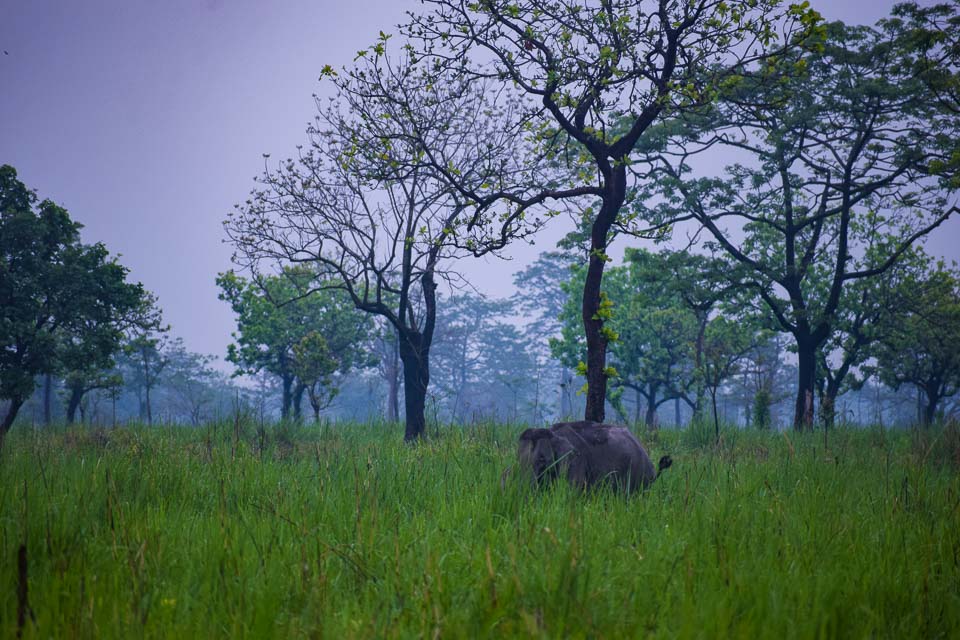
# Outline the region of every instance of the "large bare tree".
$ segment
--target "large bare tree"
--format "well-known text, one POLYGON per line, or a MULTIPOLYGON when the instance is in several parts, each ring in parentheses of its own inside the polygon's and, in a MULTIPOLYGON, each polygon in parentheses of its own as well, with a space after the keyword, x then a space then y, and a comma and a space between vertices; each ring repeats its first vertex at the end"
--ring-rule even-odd
POLYGON ((425 0, 426 11, 413 15, 403 31, 415 53, 442 66, 466 82, 484 83, 512 95, 521 108, 516 115, 530 139, 537 159, 546 159, 567 170, 565 180, 546 183, 535 189, 520 189, 503 182, 488 189, 463 181, 460 167, 430 156, 430 145, 425 146, 434 167, 473 205, 468 226, 511 226, 529 210, 549 200, 570 199, 582 206, 590 237, 589 265, 583 289, 581 312, 586 338, 587 419, 603 421, 608 376, 614 373, 606 365, 607 346, 613 335, 607 323, 609 306, 603 302, 602 280, 610 238, 618 226, 630 228, 632 221, 624 207, 631 197, 636 145, 646 131, 666 113, 711 101, 720 85, 746 71, 756 60, 788 50, 816 29, 818 15, 804 4, 786 8, 777 0, 425 0), (505 215, 490 215, 489 210, 506 202, 510 205, 505 215), (581 205, 586 196, 599 207, 581 205))
POLYGON ((319 276, 332 277, 350 296, 357 308, 385 319, 396 331, 403 374, 406 440, 418 439, 425 430, 425 401, 430 378, 429 358, 437 318, 437 289, 443 280, 455 285, 462 281, 452 265, 461 257, 499 251, 512 238, 536 229, 541 221, 519 219, 489 235, 489 226, 468 226, 464 213, 472 204, 467 196, 451 187, 432 161, 456 168, 460 182, 472 189, 505 182, 525 184, 533 180, 536 168, 517 162, 526 156, 523 139, 511 113, 481 86, 458 83, 441 68, 419 63, 407 49, 397 58, 386 54, 388 36, 381 34, 380 41, 360 55, 356 66, 339 73, 327 67, 323 74, 335 83, 338 95, 327 104, 318 99, 318 117, 308 131, 309 143, 296 157, 267 170, 249 199, 224 224, 235 249, 234 261, 257 274, 289 264, 310 265, 319 276))

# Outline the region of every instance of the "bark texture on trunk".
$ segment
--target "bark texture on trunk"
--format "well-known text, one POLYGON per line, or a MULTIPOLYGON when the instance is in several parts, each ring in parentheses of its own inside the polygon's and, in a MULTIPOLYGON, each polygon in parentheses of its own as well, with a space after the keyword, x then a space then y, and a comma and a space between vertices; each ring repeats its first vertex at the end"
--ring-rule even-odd
POLYGON ((295 422, 302 422, 302 407, 303 397, 305 390, 305 385, 304 385, 298 381, 295 385, 292 397, 292 408, 293 418, 295 422))
POLYGON ((645 425, 648 430, 657 430, 657 405, 656 403, 657 391, 651 384, 650 388, 650 392, 647 399, 647 404, 645 418, 645 425))
POLYGON ((291 415, 291 409, 293 398, 292 388, 293 386, 293 380, 292 376, 282 376, 281 420, 288 420, 291 415))
POLYGON ((424 344, 422 336, 416 332, 406 332, 400 338, 400 358, 403 366, 404 382, 405 428, 405 440, 409 442, 417 440, 424 434, 426 425, 425 418, 425 405, 427 390, 429 383, 429 346, 424 344))
POLYGON ((82 390, 75 387, 70 389, 70 395, 67 406, 66 414, 66 420, 68 424, 74 424, 76 417, 76 413, 80 405, 83 395, 82 390))
POLYGON ((930 426, 935 420, 938 406, 940 401, 943 396, 940 392, 940 383, 935 383, 929 386, 923 391, 926 398, 923 414, 923 426, 930 426))
POLYGON ((153 385, 147 384, 145 386, 145 404, 147 421, 148 425, 152 425, 153 419, 150 392, 153 385))
POLYGON ((587 386, 585 420, 604 422, 607 383, 606 356, 608 341, 603 332, 604 322, 601 297, 603 272, 608 258, 607 253, 609 232, 618 215, 626 196, 626 165, 619 165, 611 168, 605 175, 605 192, 601 208, 591 227, 591 247, 583 294, 582 313, 587 349, 587 386))
POLYGON ((797 340, 798 373, 798 384, 795 402, 794 429, 800 431, 813 428, 814 404, 814 396, 816 388, 816 347, 804 341, 797 340))

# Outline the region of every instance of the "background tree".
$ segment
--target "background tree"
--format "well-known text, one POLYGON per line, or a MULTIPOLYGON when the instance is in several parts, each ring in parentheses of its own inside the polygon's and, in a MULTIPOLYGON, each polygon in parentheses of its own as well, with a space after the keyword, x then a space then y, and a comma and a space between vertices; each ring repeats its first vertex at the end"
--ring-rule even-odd
POLYGON ((314 422, 319 422, 320 411, 327 408, 336 396, 339 390, 334 381, 334 375, 340 367, 340 363, 334 356, 324 336, 316 331, 311 331, 298 342, 293 348, 294 372, 305 386, 314 417, 314 422))
POLYGON ((740 320, 719 316, 710 320, 704 333, 703 348, 703 379, 710 396, 716 438, 719 439, 720 431, 717 398, 720 387, 737 373, 741 364, 749 352, 757 343, 755 335, 749 324, 744 324, 740 320))
POLYGON ((898 316, 886 316, 887 326, 876 350, 876 370, 881 380, 896 390, 906 383, 922 391, 925 401, 921 417, 922 424, 931 424, 942 401, 956 394, 960 387, 960 273, 941 264, 924 277, 907 281, 903 286, 910 293, 904 296, 898 316))
POLYGON ((373 343, 373 348, 378 357, 377 371, 387 385, 386 410, 386 418, 391 423, 396 423, 400 420, 399 403, 399 396, 402 380, 402 370, 399 358, 399 351, 397 337, 393 327, 381 322, 375 332, 373 343))
POLYGON ((555 358, 550 348, 550 340, 560 338, 562 325, 561 316, 569 298, 567 283, 573 278, 572 267, 577 261, 577 253, 568 249, 541 253, 533 262, 514 274, 515 293, 511 298, 514 309, 523 314, 527 321, 523 328, 523 334, 538 360, 548 369, 557 372, 549 377, 547 384, 556 385, 558 396, 557 416, 560 420, 574 416, 573 398, 575 391, 573 387, 574 371, 555 358))
POLYGON ((408 51, 404 60, 395 61, 386 56, 386 35, 376 45, 358 55, 359 66, 340 75, 326 69, 338 88, 338 98, 328 109, 320 106, 316 124, 309 129, 310 147, 261 178, 262 187, 224 225, 236 248, 235 261, 256 271, 264 264, 307 264, 337 284, 317 283, 314 288, 334 286, 347 292, 357 309, 381 317, 396 330, 404 373, 405 439, 414 440, 424 432, 427 391, 430 379, 430 353, 437 318, 437 289, 440 281, 458 282, 449 264, 460 256, 497 250, 506 244, 510 233, 488 238, 471 237, 461 217, 466 205, 427 161, 427 153, 444 156, 464 182, 482 184, 516 174, 516 136, 496 126, 496 107, 488 105, 483 88, 468 86, 444 76, 444 72, 422 64, 408 51))
POLYGON ((722 258, 696 253, 690 250, 659 250, 656 254, 645 250, 627 249, 625 258, 637 272, 635 278, 645 283, 647 289, 656 295, 669 297, 672 305, 678 303, 693 315, 696 321, 696 336, 693 346, 693 374, 675 397, 688 401, 695 415, 699 415, 704 405, 705 391, 703 376, 703 360, 704 340, 708 322, 722 302, 731 300, 739 285, 735 266, 722 258))
POLYGON ((71 299, 75 305, 88 310, 84 316, 62 325, 59 334, 58 356, 67 394, 66 418, 68 423, 72 423, 84 397, 91 390, 116 388, 122 381, 117 373, 109 371, 115 367, 114 356, 121 351, 129 321, 137 312, 148 296, 141 285, 126 282, 127 269, 110 259, 105 247, 95 244, 78 258, 79 273, 85 274, 84 283, 77 283, 71 290, 71 299))
POLYGON ((905 297, 911 295, 908 290, 930 265, 930 259, 916 246, 908 250, 898 262, 882 273, 873 277, 855 280, 845 287, 836 312, 832 331, 817 354, 817 385, 820 404, 820 415, 825 428, 834 426, 837 398, 848 391, 860 389, 865 380, 865 365, 872 356, 872 345, 884 337, 884 332, 891 329, 901 315, 905 297))
POLYGON ((878 276, 898 263, 914 244, 958 210, 947 197, 953 187, 944 158, 953 143, 944 120, 926 84, 905 75, 899 65, 902 44, 879 30, 831 24, 823 51, 808 54, 784 70, 781 63, 772 63, 761 73, 731 85, 705 121, 687 123, 702 127, 697 146, 690 138, 660 155, 663 165, 661 193, 667 200, 647 211, 658 222, 693 220, 707 232, 710 246, 723 251, 749 271, 743 282, 761 299, 781 330, 793 335, 798 359, 798 378, 794 417, 795 428, 812 426, 818 354, 835 329, 845 290, 858 281, 878 276), (748 161, 729 166, 724 177, 704 177, 695 160, 705 147, 731 149, 748 161))
POLYGON ((521 417, 530 418, 539 406, 536 361, 519 329, 509 322, 510 306, 506 300, 494 300, 473 292, 462 292, 444 301, 438 321, 434 352, 435 396, 445 417, 458 424, 473 419, 496 419, 514 421, 521 417))
POLYGON ((816 12, 796 5, 783 16, 776 1, 756 0, 725 2, 698 0, 683 3, 643 0, 595 1, 428 0, 429 11, 415 16, 403 30, 414 52, 468 81, 483 82, 492 94, 521 107, 516 120, 533 143, 532 163, 544 158, 563 169, 539 185, 507 181, 480 184, 463 181, 461 169, 446 157, 431 155, 431 144, 423 147, 432 164, 473 207, 467 228, 504 236, 523 223, 528 210, 550 200, 599 200, 599 207, 585 209, 590 231, 590 250, 582 294, 581 316, 586 339, 587 419, 603 421, 608 374, 606 353, 611 334, 604 329, 602 281, 610 235, 617 226, 630 227, 631 219, 621 213, 631 194, 631 165, 635 158, 634 149, 644 132, 664 113, 710 102, 716 86, 729 76, 739 74, 755 60, 801 41, 818 20, 816 12), (506 205, 506 210, 492 216, 491 209, 506 205))
POLYGON ((763 331, 764 325, 752 319, 758 330, 755 344, 749 349, 740 363, 739 368, 744 380, 745 400, 747 415, 746 425, 763 430, 769 429, 775 425, 774 406, 790 396, 783 393, 782 389, 791 388, 796 376, 794 372, 783 362, 784 344, 785 339, 781 334, 770 331, 763 331))
POLYGON ((113 350, 119 337, 119 321, 143 293, 142 286, 126 283, 127 269, 111 259, 102 244, 84 245, 79 241, 81 225, 71 220, 66 210, 46 199, 38 204, 36 195, 20 182, 13 167, 0 166, 0 397, 10 402, 0 426, 0 443, 11 427, 21 406, 34 390, 36 376, 54 373, 83 355, 95 358, 113 350))
POLYGON ((181 339, 176 339, 164 350, 163 357, 165 364, 164 384, 169 390, 175 407, 178 413, 186 415, 192 425, 199 426, 206 420, 214 419, 216 415, 214 409, 219 385, 222 381, 222 375, 210 366, 216 361, 215 357, 191 352, 186 349, 181 339))
MULTIPOLYGON (((369 329, 367 319, 355 311, 351 299, 335 291, 335 286, 308 291, 316 282, 314 274, 301 268, 287 270, 284 275, 263 277, 251 282, 231 271, 219 275, 217 282, 222 291, 220 298, 229 302, 237 317, 237 330, 233 335, 236 342, 228 346, 227 360, 237 365, 239 372, 251 374, 264 369, 280 378, 282 386, 281 419, 300 420, 301 399, 309 384, 317 393, 320 380, 312 377, 313 369, 304 361, 299 371, 311 373, 310 379, 298 377, 298 363, 294 350, 310 333, 318 333, 324 338, 329 357, 336 359, 345 372, 355 363, 357 346, 365 340, 369 329)), ((303 345, 303 356, 309 355, 309 342, 303 345)))
MULTIPOLYGON (((610 345, 610 361, 616 372, 613 382, 614 389, 629 389, 637 394, 635 421, 639 421, 641 406, 645 405, 644 421, 649 428, 656 428, 656 410, 667 401, 681 396, 689 402, 686 393, 694 379, 693 350, 696 343, 697 327, 695 314, 683 305, 672 289, 663 286, 659 276, 653 276, 653 264, 660 256, 647 252, 629 252, 627 266, 612 267, 607 270, 605 305, 601 312, 608 316, 606 328, 612 341, 610 345)), ((551 341, 555 356, 569 366, 576 367, 581 376, 585 373, 584 342, 580 331, 579 302, 575 296, 570 296, 562 317, 565 321, 561 339, 551 341)), ((586 271, 581 266, 574 271, 574 279, 564 287, 569 291, 579 291, 586 271)), ((623 402, 619 394, 611 394, 611 402, 615 408, 623 402)), ((621 407, 622 418, 628 419, 621 407)))
POLYGON ((164 353, 168 340, 169 326, 163 324, 162 312, 154 295, 147 293, 132 313, 127 324, 127 337, 121 360, 122 375, 137 391, 140 418, 152 425, 153 419, 152 393, 167 363, 164 353))

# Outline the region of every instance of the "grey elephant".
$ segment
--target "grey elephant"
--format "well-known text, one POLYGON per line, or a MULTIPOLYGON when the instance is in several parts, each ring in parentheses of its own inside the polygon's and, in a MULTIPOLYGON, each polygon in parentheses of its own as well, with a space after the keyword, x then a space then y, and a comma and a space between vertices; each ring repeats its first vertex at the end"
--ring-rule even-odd
POLYGON ((648 487, 662 471, 671 466, 672 460, 669 455, 662 457, 656 470, 644 448, 633 434, 625 428, 596 422, 582 421, 555 424, 549 428, 535 428, 524 431, 519 438, 518 455, 520 467, 530 473, 535 483, 540 484, 565 474, 571 485, 583 488, 600 484, 607 484, 629 492, 648 487))

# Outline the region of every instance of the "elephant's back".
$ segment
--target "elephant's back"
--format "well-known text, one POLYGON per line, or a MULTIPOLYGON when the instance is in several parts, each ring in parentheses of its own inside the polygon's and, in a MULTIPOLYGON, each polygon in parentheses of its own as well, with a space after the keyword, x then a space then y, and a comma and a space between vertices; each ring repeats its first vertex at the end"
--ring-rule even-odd
POLYGON ((611 426, 608 436, 612 441, 617 441, 619 450, 630 451, 629 462, 629 475, 634 481, 646 486, 653 482, 656 477, 656 471, 650 458, 644 447, 632 432, 625 428, 611 426))

